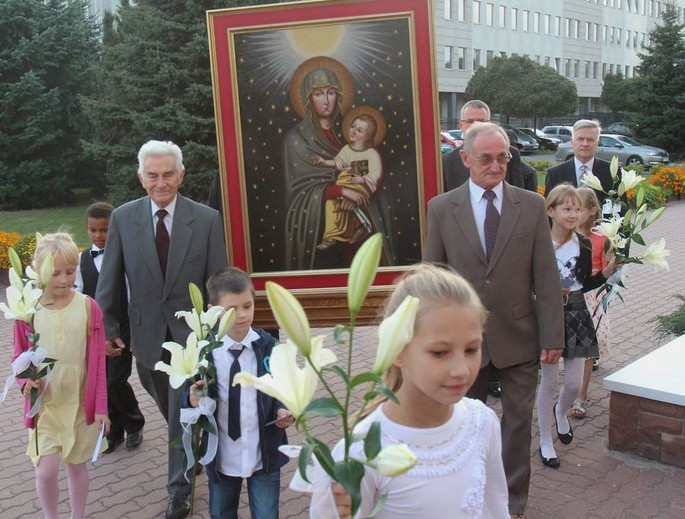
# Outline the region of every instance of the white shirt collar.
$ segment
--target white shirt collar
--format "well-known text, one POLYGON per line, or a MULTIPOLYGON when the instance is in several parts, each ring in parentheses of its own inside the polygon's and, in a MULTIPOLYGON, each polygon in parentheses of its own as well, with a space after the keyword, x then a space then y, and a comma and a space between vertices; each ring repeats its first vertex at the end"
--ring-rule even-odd
MULTIPOLYGON (((178 196, 177 194, 172 201, 164 208, 167 212, 172 221, 178 196)), ((150 198, 151 205, 151 209, 153 217, 156 216, 156 212, 161 208, 150 198)))
POLYGON ((592 172, 593 167, 594 163, 594 155, 590 160, 585 163, 583 163, 576 158, 574 156, 574 160, 575 170, 578 174, 582 165, 584 164, 588 167, 588 172, 592 172))
MULTIPOLYGON (((473 202, 477 204, 483 199, 483 195, 486 190, 476 184, 469 178, 469 191, 473 202)), ((495 186, 491 189, 495 194, 498 200, 503 200, 503 182, 501 182, 495 186)))
POLYGON ((222 338, 223 346, 227 351, 236 344, 240 344, 251 350, 252 350, 252 343, 260 338, 259 334, 251 327, 250 328, 246 335, 240 340, 236 340, 227 335, 222 338))

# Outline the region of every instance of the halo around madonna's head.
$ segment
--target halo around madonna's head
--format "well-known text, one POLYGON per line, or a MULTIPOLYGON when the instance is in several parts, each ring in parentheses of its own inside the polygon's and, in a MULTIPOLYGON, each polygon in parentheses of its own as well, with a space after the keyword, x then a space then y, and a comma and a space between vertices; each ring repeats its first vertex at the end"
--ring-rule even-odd
POLYGON ((376 123, 376 133, 371 147, 376 147, 383 141, 387 129, 386 122, 381 112, 371 106, 361 105, 353 108, 346 113, 342 123, 343 133, 345 139, 349 144, 349 133, 347 130, 355 119, 361 115, 365 114, 373 118, 376 123))
POLYGON ((317 84, 318 87, 334 86, 339 89, 342 94, 340 109, 343 115, 349 110, 353 103, 354 95, 354 86, 352 78, 347 68, 338 61, 332 58, 325 56, 315 56, 301 63, 295 71, 291 80, 289 89, 290 101, 296 113, 301 117, 305 117, 305 112, 306 97, 310 92, 303 94, 301 91, 303 83, 310 73, 318 71, 324 71, 323 77, 330 77, 331 75, 338 79, 338 85, 331 81, 323 81, 331 84, 317 84))

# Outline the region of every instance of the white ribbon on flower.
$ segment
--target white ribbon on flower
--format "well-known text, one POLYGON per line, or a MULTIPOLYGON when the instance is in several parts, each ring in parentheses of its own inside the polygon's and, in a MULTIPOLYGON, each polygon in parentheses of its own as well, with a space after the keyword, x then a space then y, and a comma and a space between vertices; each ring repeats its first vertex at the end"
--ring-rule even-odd
MULTIPOLYGON (((180 414, 180 421, 183 429, 182 442, 187 459, 187 467, 185 473, 186 480, 188 481, 187 471, 194 467, 195 460, 191 444, 192 434, 192 425, 196 423, 201 416, 206 416, 213 429, 217 432, 217 424, 214 415, 216 407, 216 402, 211 398, 207 397, 203 397, 199 400, 198 407, 194 408, 182 408, 180 414)), ((199 461, 204 467, 213 460, 217 452, 218 438, 216 434, 209 431, 207 449, 205 454, 199 461)))
MULTIPOLYGON (((17 375, 23 372, 32 365, 37 369, 47 356, 47 351, 38 345, 37 347, 29 349, 20 354, 11 364, 12 369, 12 373, 5 382, 2 394, 0 397, 0 403, 4 401, 8 392, 10 387, 15 383, 17 375)), ((42 399, 42 392, 37 399, 34 405, 29 412, 28 416, 31 418, 35 416, 39 410, 42 399)), ((49 380, 52 371, 49 368, 44 379, 43 393, 49 380)))

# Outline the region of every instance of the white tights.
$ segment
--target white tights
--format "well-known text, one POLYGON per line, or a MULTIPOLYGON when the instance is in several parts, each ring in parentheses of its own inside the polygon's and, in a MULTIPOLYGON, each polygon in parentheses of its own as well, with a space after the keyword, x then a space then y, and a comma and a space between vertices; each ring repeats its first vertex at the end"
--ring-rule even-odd
MULTIPOLYGON (((59 519, 58 511, 59 493, 58 481, 59 461, 59 454, 55 453, 41 457, 35 470, 36 478, 36 489, 44 514, 45 519, 59 519)), ((89 484, 89 480, 86 463, 74 464, 65 463, 65 468, 67 473, 71 514, 71 519, 83 519, 85 515, 85 507, 89 484)))
MULTIPOLYGON (((558 364, 541 363, 541 375, 536 402, 539 426, 540 444, 543 456, 547 458, 557 457, 553 446, 552 431, 553 423, 552 410, 554 405, 553 400, 558 384, 559 372, 558 364)), ((570 432, 570 424, 566 414, 578 396, 581 388, 585 358, 563 359, 564 369, 563 383, 556 408, 556 417, 560 434, 570 432)))

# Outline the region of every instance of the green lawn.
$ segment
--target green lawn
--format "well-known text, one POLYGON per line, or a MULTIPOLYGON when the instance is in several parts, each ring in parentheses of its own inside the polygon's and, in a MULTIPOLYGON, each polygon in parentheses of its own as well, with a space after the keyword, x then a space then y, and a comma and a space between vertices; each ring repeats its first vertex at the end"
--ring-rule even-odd
POLYGON ((91 243, 86 233, 85 214, 88 204, 83 204, 69 207, 20 211, 0 211, 0 230, 17 232, 24 234, 35 232, 47 233, 59 231, 69 232, 74 238, 79 247, 88 247, 91 243))

